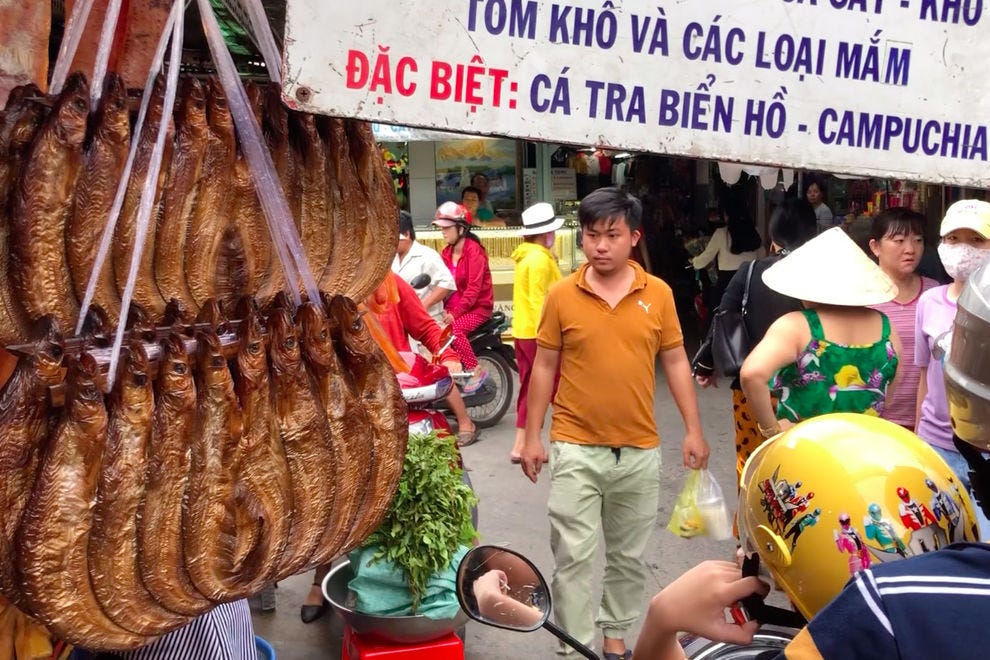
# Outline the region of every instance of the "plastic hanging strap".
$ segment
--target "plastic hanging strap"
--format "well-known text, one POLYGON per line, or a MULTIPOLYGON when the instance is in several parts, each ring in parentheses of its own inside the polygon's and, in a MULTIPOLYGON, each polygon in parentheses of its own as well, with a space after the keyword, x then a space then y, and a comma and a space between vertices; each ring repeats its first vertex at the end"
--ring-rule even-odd
POLYGON ((149 166, 144 182, 136 222, 136 230, 133 249, 130 261, 127 281, 122 295, 121 312, 112 349, 107 377, 108 389, 112 388, 115 376, 126 325, 127 313, 133 294, 138 275, 152 214, 152 207, 155 200, 169 122, 171 121, 178 84, 178 75, 181 64, 184 24, 183 13, 184 5, 182 0, 176 0, 173 8, 178 8, 172 32, 172 39, 162 116, 159 126, 149 166))
POLYGON ((86 26, 89 14, 93 4, 93 0, 77 0, 74 5, 65 29, 56 62, 53 70, 49 93, 53 95, 60 95, 86 26))
POLYGON ((137 146, 145 120, 155 79, 163 64, 165 49, 177 18, 184 10, 184 2, 180 0, 176 1, 161 34, 146 82, 136 123, 133 128, 130 150, 118 186, 117 192, 109 213, 81 306, 81 310, 75 330, 76 334, 81 334, 84 321, 92 303, 99 277, 107 258, 117 222, 122 208, 127 187, 136 154, 137 146))
POLYGON ((240 0, 243 7, 249 16, 253 33, 266 64, 270 79, 281 86, 281 58, 278 47, 275 41, 273 32, 264 9, 260 0, 240 0))
POLYGON ((103 93, 104 81, 121 8, 122 0, 109 0, 101 32, 99 44, 94 66, 90 89, 91 95, 91 113, 95 113, 103 93))
POLYGON ((320 300, 318 287, 310 269, 300 238, 269 152, 232 59, 228 51, 209 0, 197 0, 205 33, 220 80, 226 94, 232 117, 240 143, 249 165, 263 211, 292 296, 297 307, 302 301, 296 283, 301 279, 310 301, 320 300))

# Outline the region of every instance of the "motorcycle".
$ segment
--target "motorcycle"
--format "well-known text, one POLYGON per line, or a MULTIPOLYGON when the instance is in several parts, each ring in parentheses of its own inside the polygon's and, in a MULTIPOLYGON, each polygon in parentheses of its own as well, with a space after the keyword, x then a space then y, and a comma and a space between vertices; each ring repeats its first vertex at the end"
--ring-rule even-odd
MULTIPOLYGON (((489 428, 496 425, 508 410, 512 402, 514 387, 513 371, 518 372, 514 348, 502 341, 502 333, 507 324, 504 313, 496 311, 491 318, 466 336, 482 368, 488 373, 488 377, 476 392, 462 395, 469 416, 479 428, 489 428)), ((410 286, 418 291, 428 286, 431 280, 428 274, 422 273, 410 280, 410 286)), ((454 374, 455 382, 461 385, 471 378, 470 373, 454 374)), ((438 402, 439 409, 449 411, 446 401, 438 402)))
MULTIPOLYGON (((458 569, 456 581, 456 593, 462 609, 470 618, 486 625, 521 632, 530 632, 544 628, 585 658, 596 660, 600 657, 551 621, 551 599, 548 584, 538 569, 524 555, 502 547, 486 545, 475 547, 465 555, 458 569), (486 598, 484 589, 480 600, 475 585, 488 580, 488 588, 497 585, 499 592, 497 599, 486 598)), ((762 626, 749 646, 717 642, 693 635, 682 636, 680 643, 687 658, 694 660, 708 660, 756 658, 769 651, 780 653, 801 629, 797 624, 787 621, 787 625, 772 624, 762 626)), ((752 617, 760 621, 777 619, 783 621, 795 613, 765 605, 758 595, 752 594, 731 610, 733 618, 738 624, 752 617)), ((758 571, 758 564, 749 568, 758 571)))

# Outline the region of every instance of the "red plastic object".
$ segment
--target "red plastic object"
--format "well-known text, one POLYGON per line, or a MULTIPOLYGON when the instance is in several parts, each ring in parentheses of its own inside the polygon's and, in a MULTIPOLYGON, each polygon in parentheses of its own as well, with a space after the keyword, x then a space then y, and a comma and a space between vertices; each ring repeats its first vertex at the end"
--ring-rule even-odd
POLYGON ((348 626, 344 626, 341 660, 464 660, 464 649, 462 641, 453 632, 438 639, 414 645, 395 645, 370 636, 360 636, 348 626))

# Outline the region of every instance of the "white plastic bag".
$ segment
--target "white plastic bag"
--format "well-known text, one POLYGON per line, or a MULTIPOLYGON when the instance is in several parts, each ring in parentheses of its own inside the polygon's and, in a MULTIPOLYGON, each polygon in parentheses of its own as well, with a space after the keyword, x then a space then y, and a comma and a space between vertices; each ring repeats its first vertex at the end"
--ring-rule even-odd
POLYGON ((701 469, 697 483, 695 503, 704 527, 704 533, 716 540, 726 540, 732 537, 732 523, 721 488, 713 474, 706 469, 701 469))

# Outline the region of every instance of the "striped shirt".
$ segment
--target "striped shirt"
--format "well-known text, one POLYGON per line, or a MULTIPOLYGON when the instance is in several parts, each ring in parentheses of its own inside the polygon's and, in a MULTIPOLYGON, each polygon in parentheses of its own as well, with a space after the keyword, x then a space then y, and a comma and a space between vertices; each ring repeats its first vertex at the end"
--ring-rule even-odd
POLYGON ((858 658, 949 659, 984 658, 990 645, 990 626, 985 624, 990 616, 990 546, 980 543, 959 543, 940 551, 915 556, 908 560, 886 563, 858 573, 835 599, 813 618, 805 630, 786 649, 784 658, 854 659, 858 658))
POLYGON ((882 415, 883 418, 914 430, 917 403, 916 399, 920 378, 920 367, 916 366, 914 361, 915 345, 915 319, 918 302, 923 292, 940 284, 934 280, 923 276, 918 294, 910 301, 903 303, 892 301, 872 306, 872 308, 886 314, 901 341, 902 351, 899 360, 897 375, 897 385, 892 395, 886 398, 882 415))
POLYGON ((109 655, 88 655, 77 650, 71 660, 102 660, 106 658, 116 660, 257 660, 253 628, 248 601, 244 599, 219 605, 209 612, 194 619, 188 624, 135 651, 109 655))

